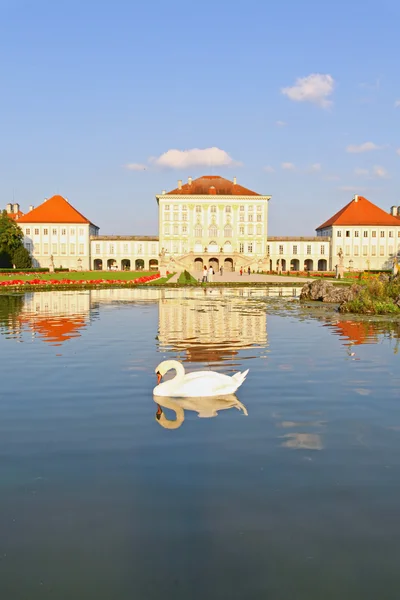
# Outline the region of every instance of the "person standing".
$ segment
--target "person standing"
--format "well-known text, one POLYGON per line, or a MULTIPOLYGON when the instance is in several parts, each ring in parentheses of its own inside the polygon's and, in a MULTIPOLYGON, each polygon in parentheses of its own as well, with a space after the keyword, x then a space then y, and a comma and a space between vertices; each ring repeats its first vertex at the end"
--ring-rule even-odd
POLYGON ((240 276, 244 275, 243 274, 243 270, 241 266, 240 271, 240 276))
POLYGON ((223 276, 223 267, 221 264, 220 271, 220 275, 223 276))
POLYGON ((214 271, 212 265, 210 264, 208 272, 208 282, 213 282, 213 277, 214 271))
POLYGON ((207 281, 207 276, 208 274, 207 267, 205 264, 203 270, 203 275, 202 282, 206 283, 207 281))
POLYGON ((251 269, 249 265, 248 270, 248 274, 250 277, 251 271, 251 269))

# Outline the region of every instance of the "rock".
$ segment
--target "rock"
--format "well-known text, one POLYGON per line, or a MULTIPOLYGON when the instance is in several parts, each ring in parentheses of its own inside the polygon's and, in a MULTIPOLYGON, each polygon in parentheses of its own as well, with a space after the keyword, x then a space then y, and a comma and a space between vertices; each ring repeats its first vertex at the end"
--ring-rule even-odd
POLYGON ((336 286, 329 282, 322 280, 317 280, 315 281, 306 283, 301 290, 300 300, 306 300, 321 301, 327 303, 343 303, 354 299, 361 287, 357 285, 347 286, 336 286))

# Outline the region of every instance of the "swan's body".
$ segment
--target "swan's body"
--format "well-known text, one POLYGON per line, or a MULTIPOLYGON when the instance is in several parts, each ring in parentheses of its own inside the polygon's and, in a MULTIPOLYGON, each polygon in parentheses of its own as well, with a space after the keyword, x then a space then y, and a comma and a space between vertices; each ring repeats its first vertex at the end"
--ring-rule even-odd
POLYGON ((185 374, 184 366, 176 360, 168 360, 159 364, 155 371, 159 377, 159 382, 165 373, 172 369, 176 370, 176 376, 170 380, 159 384, 154 388, 153 393, 155 396, 188 398, 221 396, 233 394, 245 380, 248 370, 229 376, 212 371, 202 371, 185 374))
POLYGON ((167 429, 176 429, 180 427, 184 421, 185 415, 185 410, 197 412, 199 417, 204 418, 210 418, 218 415, 218 411, 232 408, 236 408, 247 416, 248 414, 246 407, 233 395, 219 397, 201 397, 176 399, 172 400, 171 398, 154 396, 154 400, 158 406, 156 418, 160 425, 167 429), (175 412, 176 417, 175 420, 171 420, 166 417, 161 407, 168 408, 175 412))

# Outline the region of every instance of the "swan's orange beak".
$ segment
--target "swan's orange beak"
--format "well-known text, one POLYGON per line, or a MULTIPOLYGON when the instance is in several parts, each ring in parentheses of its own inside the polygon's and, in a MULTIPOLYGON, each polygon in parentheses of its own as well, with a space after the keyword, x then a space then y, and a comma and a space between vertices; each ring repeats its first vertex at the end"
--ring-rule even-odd
POLYGON ((163 412, 160 405, 156 405, 158 406, 156 413, 156 419, 159 420, 163 412))
POLYGON ((160 372, 158 372, 156 373, 157 377, 157 384, 159 384, 162 378, 162 374, 161 376, 160 372))

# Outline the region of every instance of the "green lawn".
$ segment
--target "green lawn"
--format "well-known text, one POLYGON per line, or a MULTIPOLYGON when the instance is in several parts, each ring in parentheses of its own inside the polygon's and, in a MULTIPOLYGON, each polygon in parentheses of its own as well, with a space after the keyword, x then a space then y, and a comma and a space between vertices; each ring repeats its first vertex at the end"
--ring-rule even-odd
POLYGON ((46 280, 61 280, 65 279, 74 280, 79 280, 94 281, 103 279, 120 280, 129 281, 144 276, 152 275, 156 272, 140 271, 83 271, 80 272, 41 273, 22 275, 15 273, 0 273, 0 281, 14 279, 23 280, 23 281, 35 279, 46 280))

